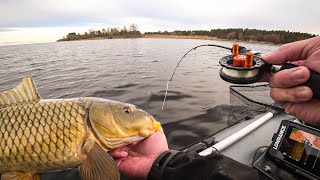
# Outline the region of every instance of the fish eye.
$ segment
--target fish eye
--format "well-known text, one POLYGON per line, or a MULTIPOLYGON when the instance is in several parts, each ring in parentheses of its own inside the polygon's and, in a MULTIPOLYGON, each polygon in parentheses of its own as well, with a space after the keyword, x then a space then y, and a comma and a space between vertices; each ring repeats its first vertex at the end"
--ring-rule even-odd
POLYGON ((133 108, 130 106, 125 106, 124 109, 125 112, 129 114, 132 113, 133 113, 133 108))

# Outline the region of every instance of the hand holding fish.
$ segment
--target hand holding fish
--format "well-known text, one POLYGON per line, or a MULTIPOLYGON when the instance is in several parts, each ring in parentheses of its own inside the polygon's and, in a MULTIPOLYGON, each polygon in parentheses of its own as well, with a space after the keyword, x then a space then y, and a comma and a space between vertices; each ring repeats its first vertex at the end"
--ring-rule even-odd
POLYGON ((163 132, 156 132, 151 136, 143 141, 135 144, 131 146, 126 147, 122 149, 117 149, 110 152, 109 153, 115 160, 120 172, 129 177, 141 179, 146 179, 152 165, 157 157, 162 153, 167 150, 168 150, 168 146, 166 138, 163 132))
POLYGON ((308 68, 320 73, 320 37, 316 37, 309 39, 295 42, 283 45, 275 51, 267 54, 262 55, 262 57, 267 63, 274 64, 282 64, 289 62, 300 66, 298 67, 284 70, 277 73, 269 79, 271 90, 270 94, 272 98, 282 106, 288 114, 293 115, 312 125, 319 126, 320 124, 320 101, 312 98, 313 94, 310 88, 305 86, 297 86, 308 80, 310 75, 308 68))

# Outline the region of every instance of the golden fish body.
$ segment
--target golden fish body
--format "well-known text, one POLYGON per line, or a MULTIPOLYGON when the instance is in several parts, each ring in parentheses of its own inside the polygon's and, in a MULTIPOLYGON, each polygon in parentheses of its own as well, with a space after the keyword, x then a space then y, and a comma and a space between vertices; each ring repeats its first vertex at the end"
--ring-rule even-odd
POLYGON ((31 78, 27 77, 15 88, 6 92, 0 92, 0 168, 1 180, 12 179, 16 180, 25 179, 39 179, 38 173, 60 170, 75 167, 80 167, 80 175, 86 180, 119 179, 119 172, 113 160, 106 152, 110 150, 124 146, 128 144, 142 140, 157 131, 162 131, 161 125, 150 115, 133 105, 99 98, 83 98, 42 100, 38 94, 35 86, 31 78))
POLYGON ((0 173, 11 171, 29 171, 44 172, 50 170, 62 169, 79 166, 83 162, 85 157, 81 152, 81 146, 85 140, 87 131, 86 120, 88 113, 85 108, 83 101, 76 99, 70 100, 53 100, 43 101, 33 104, 20 105, 11 107, 4 108, 0 110, 0 138, 1 142, 0 153, 0 173))

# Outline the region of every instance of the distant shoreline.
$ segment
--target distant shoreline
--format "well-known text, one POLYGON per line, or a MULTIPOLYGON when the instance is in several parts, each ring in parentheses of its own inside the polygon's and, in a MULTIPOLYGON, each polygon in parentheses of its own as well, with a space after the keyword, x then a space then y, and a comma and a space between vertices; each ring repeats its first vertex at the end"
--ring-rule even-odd
POLYGON ((150 38, 167 39, 195 39, 212 40, 223 40, 216 37, 205 36, 193 35, 195 36, 190 35, 188 36, 178 35, 172 35, 154 34, 145 34, 141 36, 123 36, 105 37, 93 37, 81 39, 74 39, 70 40, 62 39, 57 40, 57 42, 66 41, 73 41, 90 40, 97 40, 114 39, 129 39, 146 38, 150 38))
POLYGON ((69 41, 73 41, 92 40, 97 40, 116 39, 138 39, 142 38, 151 39, 189 39, 206 40, 210 40, 227 41, 246 42, 252 43, 269 44, 275 44, 275 43, 260 41, 256 41, 248 40, 250 41, 238 40, 234 40, 222 39, 215 37, 208 36, 192 35, 185 36, 183 35, 174 35, 156 34, 145 34, 141 36, 115 36, 111 38, 109 37, 94 37, 83 39, 66 40, 60 39, 56 41, 58 42, 69 41))
POLYGON ((150 32, 146 32, 142 34, 137 28, 137 24, 131 24, 127 29, 125 25, 122 29, 120 28, 105 28, 98 30, 89 29, 89 31, 82 34, 74 32, 69 33, 61 39, 57 40, 60 41, 87 40, 112 39, 139 38, 151 38, 174 39, 190 39, 213 40, 233 41, 246 42, 258 43, 269 44, 283 44, 306 39, 318 36, 314 34, 303 33, 299 32, 292 32, 281 30, 267 30, 235 28, 222 29, 200 30, 177 30, 170 32, 166 31, 150 32))
POLYGON ((143 38, 153 38, 170 39, 195 39, 212 40, 220 40, 219 38, 215 37, 208 36, 192 35, 184 36, 186 35, 173 35, 157 34, 145 34, 144 33, 143 38))
POLYGON ((55 42, 71 41, 75 41, 88 40, 97 40, 112 39, 133 39, 142 38, 142 36, 136 36, 132 35, 134 36, 121 36, 105 37, 94 37, 79 39, 74 39, 70 40, 66 39, 60 39, 55 42))
POLYGON ((253 43, 268 44, 275 44, 275 43, 260 41, 256 41, 248 40, 250 41, 240 40, 233 40, 223 39, 215 37, 208 36, 192 35, 185 36, 183 35, 173 35, 155 34, 145 34, 144 33, 143 38, 148 38, 165 39, 193 39, 206 40, 210 40, 227 41, 245 42, 253 43))

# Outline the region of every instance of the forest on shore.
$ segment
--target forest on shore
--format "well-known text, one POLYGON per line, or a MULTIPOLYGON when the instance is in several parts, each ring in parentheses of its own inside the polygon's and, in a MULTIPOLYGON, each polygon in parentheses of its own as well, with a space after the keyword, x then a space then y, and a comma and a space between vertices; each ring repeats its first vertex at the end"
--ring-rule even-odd
POLYGON ((138 31, 138 26, 135 24, 131 24, 128 28, 125 26, 122 28, 111 28, 111 27, 100 29, 102 30, 97 30, 89 29, 88 32, 85 32, 82 34, 74 32, 69 33, 64 37, 56 41, 68 41, 81 40, 100 39, 110 39, 129 38, 142 38, 142 35, 140 31, 138 31))
POLYGON ((293 32, 281 30, 264 30, 252 29, 232 28, 227 29, 212 29, 209 31, 205 30, 183 31, 178 30, 170 32, 166 31, 162 32, 146 32, 145 35, 163 35, 186 36, 206 36, 215 38, 219 39, 230 40, 249 41, 260 42, 264 42, 278 44, 282 44, 300 40, 311 38, 317 36, 314 34, 305 33, 297 32, 293 32))
POLYGON ((166 31, 151 32, 147 32, 143 34, 138 30, 138 26, 135 24, 131 24, 128 28, 125 26, 122 28, 105 28, 98 30, 89 29, 89 31, 82 34, 73 32, 69 33, 64 37, 57 41, 71 41, 75 40, 98 39, 105 39, 128 38, 164 38, 203 39, 210 39, 233 40, 241 41, 260 42, 279 44, 283 44, 295 41, 311 38, 318 35, 313 34, 298 32, 293 32, 281 30, 267 30, 235 28, 222 29, 200 30, 178 30, 170 32, 166 31))

